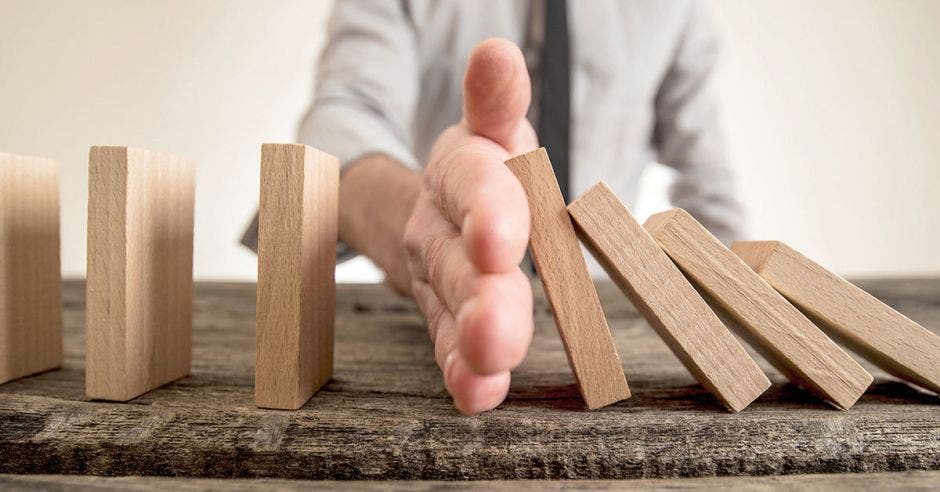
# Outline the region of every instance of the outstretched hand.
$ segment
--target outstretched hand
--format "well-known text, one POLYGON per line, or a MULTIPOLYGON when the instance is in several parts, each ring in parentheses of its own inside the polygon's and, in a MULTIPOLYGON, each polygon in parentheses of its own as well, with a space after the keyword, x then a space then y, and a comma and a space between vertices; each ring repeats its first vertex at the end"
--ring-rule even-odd
POLYGON ((421 192, 406 227, 404 239, 413 296, 428 321, 430 336, 435 345, 435 360, 443 372, 446 387, 459 410, 470 415, 494 408, 504 400, 510 385, 510 370, 522 363, 533 335, 532 291, 527 277, 520 268, 529 237, 530 217, 525 191, 503 161, 538 147, 535 131, 525 117, 531 100, 531 86, 522 52, 509 41, 494 38, 481 43, 472 51, 464 81, 464 118, 441 134, 435 144, 423 176, 421 192))

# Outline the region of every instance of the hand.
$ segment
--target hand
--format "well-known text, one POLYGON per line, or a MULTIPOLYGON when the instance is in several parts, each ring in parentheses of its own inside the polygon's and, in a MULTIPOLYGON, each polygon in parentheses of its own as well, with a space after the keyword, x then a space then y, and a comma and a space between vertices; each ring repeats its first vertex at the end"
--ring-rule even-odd
POLYGON ((443 372, 445 385, 460 412, 473 414, 494 408, 504 400, 510 385, 510 370, 522 363, 533 335, 532 292, 528 278, 520 268, 529 237, 530 217, 525 191, 503 161, 538 147, 535 132, 525 116, 531 100, 531 87, 523 55, 512 42, 492 38, 478 45, 471 53, 464 81, 464 116, 460 123, 444 131, 436 142, 423 175, 421 190, 405 230, 404 241, 413 297, 428 320, 430 336, 435 345, 435 360, 443 372))

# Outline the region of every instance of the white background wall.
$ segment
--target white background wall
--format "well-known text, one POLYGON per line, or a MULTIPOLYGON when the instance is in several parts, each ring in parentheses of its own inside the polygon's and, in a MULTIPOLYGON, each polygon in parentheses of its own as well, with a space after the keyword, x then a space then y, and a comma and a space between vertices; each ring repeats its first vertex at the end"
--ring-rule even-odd
MULTIPOLYGON (((305 0, 252 1, 164 0, 159 2, 0 0, 0 150, 56 158, 62 169, 62 250, 65 275, 84 275, 87 190, 87 149, 95 143, 139 146, 184 155, 198 162, 196 217, 195 274, 200 279, 254 279, 255 257, 236 242, 257 203, 259 143, 291 140, 310 93, 314 58, 323 40, 323 25, 331 3, 305 0)), ((782 238, 840 272, 851 274, 940 274, 940 194, 940 37, 940 1, 881 1, 863 0, 784 1, 724 0, 712 4, 726 35, 726 56, 719 82, 736 170, 754 238, 782 238)), ((664 207, 662 191, 668 175, 660 170, 647 175, 641 210, 645 213, 664 207)), ((362 262, 340 267, 339 278, 378 279, 362 262)))
POLYGON ((724 29, 728 54, 719 85, 725 104, 733 161, 739 173, 742 194, 751 214, 751 229, 755 237, 784 239, 836 270, 853 274, 940 273, 940 88, 940 1, 837 0, 761 1, 738 0, 713 2, 724 29))

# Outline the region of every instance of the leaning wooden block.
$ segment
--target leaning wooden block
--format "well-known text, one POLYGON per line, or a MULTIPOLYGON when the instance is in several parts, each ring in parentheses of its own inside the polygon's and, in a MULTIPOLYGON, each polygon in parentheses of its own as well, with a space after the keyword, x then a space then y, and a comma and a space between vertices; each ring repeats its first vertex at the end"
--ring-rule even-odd
POLYGON ((54 161, 43 158, 0 153, 0 384, 12 380, 58 367, 62 360, 62 321, 58 168, 54 161))
POLYGON ((872 376, 831 340, 817 327, 764 281, 684 210, 676 209, 651 216, 644 225, 664 250, 687 276, 739 325, 740 333, 778 369, 795 383, 810 390, 839 408, 850 408, 864 392, 873 380, 872 376))
POLYGON ((530 251, 539 273, 571 366, 583 397, 590 410, 611 404, 629 397, 630 391, 594 285, 591 279, 551 165, 545 150, 540 149, 510 159, 506 164, 520 181, 527 194, 531 217, 530 251))
POLYGON ((929 331, 864 291, 814 262, 785 244, 777 241, 747 241, 734 243, 731 249, 768 283, 817 322, 834 338, 891 374, 940 393, 940 336, 929 331))
POLYGON ((770 381, 730 331, 723 324, 698 293, 609 187, 602 181, 568 206, 579 236, 612 278, 690 372, 729 409, 740 412, 770 386, 770 381))
POLYGON ((89 398, 118 401, 126 401, 189 374, 191 366, 193 231, 194 207, 194 165, 180 158, 151 151, 124 147, 91 147, 89 164, 88 246, 86 310, 86 393, 89 398))
POLYGON ((335 309, 335 273, 338 209, 339 163, 336 157, 304 145, 290 144, 263 144, 261 154, 261 189, 259 217, 255 405, 265 408, 298 409, 332 377, 335 309))

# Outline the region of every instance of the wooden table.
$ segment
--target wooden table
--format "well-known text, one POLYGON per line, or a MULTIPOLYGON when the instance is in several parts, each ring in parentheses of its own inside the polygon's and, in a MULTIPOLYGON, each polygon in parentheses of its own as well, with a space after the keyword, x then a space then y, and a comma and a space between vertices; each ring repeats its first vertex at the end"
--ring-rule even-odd
MULTIPOLYGON (((253 403, 255 285, 199 282, 195 291, 193 375, 124 404, 87 401, 84 394, 83 282, 70 281, 64 286, 65 362, 62 369, 0 386, 0 473, 27 474, 144 475, 223 478, 246 477, 324 479, 603 479, 940 470, 940 398, 905 385, 866 364, 877 377, 872 387, 851 411, 836 411, 790 385, 761 361, 775 385, 739 415, 727 413, 698 385, 611 283, 598 287, 634 397, 593 413, 584 411, 543 295, 536 289, 536 334, 526 363, 514 373, 510 396, 499 409, 469 419, 456 413, 443 387, 423 321, 411 303, 376 285, 342 285, 338 290, 335 380, 298 411, 258 410, 253 403)), ((940 330, 940 278, 860 281, 861 286, 930 329, 940 330)), ((4 476, 0 484, 42 484, 63 478, 4 476)), ((940 472, 897 475, 923 483, 940 483, 940 472)))

